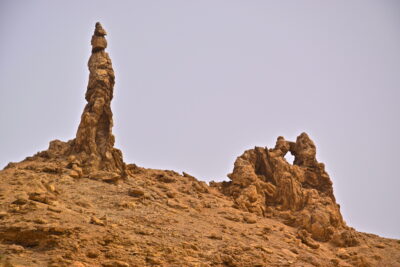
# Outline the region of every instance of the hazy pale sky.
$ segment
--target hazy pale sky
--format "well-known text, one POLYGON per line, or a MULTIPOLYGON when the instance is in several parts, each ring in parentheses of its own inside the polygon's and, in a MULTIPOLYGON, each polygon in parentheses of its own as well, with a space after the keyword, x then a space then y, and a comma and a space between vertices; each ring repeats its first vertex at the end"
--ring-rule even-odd
POLYGON ((205 181, 225 179, 238 155, 255 146, 273 146, 279 134, 292 141, 303 131, 307 132, 317 145, 317 159, 325 164, 333 182, 336 197, 347 223, 358 230, 400 239, 400 178, 398 164, 400 145, 400 1, 299 1, 170 0, 165 1, 36 1, 0 0, 0 167, 11 161, 18 161, 48 147, 48 141, 55 139, 68 140, 74 138, 85 102, 84 97, 88 79, 87 61, 90 55, 90 41, 96 21, 100 21, 108 32, 108 49, 116 74, 115 96, 113 101, 115 145, 123 150, 125 161, 145 167, 185 171, 205 181))

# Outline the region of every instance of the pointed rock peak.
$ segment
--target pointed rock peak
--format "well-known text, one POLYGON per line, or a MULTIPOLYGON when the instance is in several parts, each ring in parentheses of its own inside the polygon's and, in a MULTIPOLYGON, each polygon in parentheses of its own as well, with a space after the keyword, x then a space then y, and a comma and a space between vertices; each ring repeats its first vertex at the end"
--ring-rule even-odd
POLYGON ((94 34, 97 36, 103 36, 107 35, 106 31, 105 31, 100 22, 96 22, 95 26, 95 30, 94 34))
POLYGON ((102 26, 98 21, 95 26, 95 30, 91 40, 92 49, 92 53, 94 53, 105 50, 105 49, 107 46, 107 41, 104 36, 107 34, 103 27, 102 26))

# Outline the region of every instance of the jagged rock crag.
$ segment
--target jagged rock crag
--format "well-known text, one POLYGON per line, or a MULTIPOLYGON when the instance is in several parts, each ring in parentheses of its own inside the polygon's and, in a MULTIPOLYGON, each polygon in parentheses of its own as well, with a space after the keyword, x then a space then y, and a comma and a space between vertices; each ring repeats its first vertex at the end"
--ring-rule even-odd
MULTIPOLYGON (((283 137, 278 137, 275 148, 271 149, 259 147, 245 151, 235 162, 233 172, 227 176, 232 180, 221 184, 221 189, 224 194, 231 196, 238 208, 263 216, 277 216, 283 218, 288 225, 295 226, 310 233, 313 239, 320 241, 329 241, 336 232, 342 234, 341 230, 348 228, 342 218, 339 207, 335 200, 333 193, 332 183, 326 171, 323 163, 319 163, 316 159, 316 146, 306 133, 302 133, 295 142, 286 141, 283 137), (284 157, 289 151, 294 157, 293 165, 287 162, 284 157)), ((355 241, 350 239, 345 245, 352 245, 355 241)))

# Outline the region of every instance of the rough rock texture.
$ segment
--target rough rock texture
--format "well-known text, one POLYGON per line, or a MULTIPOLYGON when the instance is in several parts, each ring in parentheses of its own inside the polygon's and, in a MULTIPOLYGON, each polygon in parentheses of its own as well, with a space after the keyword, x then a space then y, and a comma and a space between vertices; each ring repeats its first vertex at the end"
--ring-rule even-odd
POLYGON ((67 142, 57 140, 51 141, 48 149, 44 151, 40 152, 36 155, 51 162, 56 162, 67 168, 67 172, 71 177, 78 178, 84 177, 88 178, 101 180, 112 183, 127 177, 126 169, 126 165, 123 160, 122 153, 119 149, 114 148, 115 139, 112 133, 113 121, 111 107, 115 77, 112 65, 111 60, 105 50, 107 46, 107 42, 105 38, 106 32, 102 27, 100 23, 96 23, 94 33, 91 40, 92 52, 88 62, 89 74, 89 80, 85 97, 87 103, 82 114, 80 124, 77 131, 76 138, 67 142))
POLYGON ((92 47, 92 54, 89 60, 88 65, 90 73, 87 91, 85 97, 88 102, 81 117, 81 121, 76 135, 76 139, 72 142, 72 148, 70 161, 75 170, 81 164, 83 174, 88 174, 98 170, 116 172, 121 176, 125 176, 125 165, 122 158, 122 154, 120 150, 114 148, 115 139, 112 133, 113 120, 112 118, 111 103, 115 78, 111 60, 106 52, 104 51, 107 46, 107 42, 105 38, 106 32, 102 27, 100 23, 96 23, 94 34, 91 41, 92 47))
MULTIPOLYGON (((238 208, 263 216, 276 216, 282 218, 289 225, 307 230, 315 240, 322 241, 330 240, 335 231, 352 231, 346 225, 342 218, 339 207, 335 200, 331 181, 325 170, 324 165, 316 160, 316 146, 306 133, 302 133, 295 142, 286 141, 283 137, 278 137, 275 148, 271 149, 257 147, 247 151, 236 160, 233 172, 228 175, 231 181, 222 183, 221 190, 227 195, 232 196, 238 208), (291 165, 284 157, 289 151, 294 157, 294 161, 291 165)), ((352 245, 358 243, 354 241, 345 243, 352 245)))
POLYGON ((357 233, 358 245, 345 244, 353 239, 345 233, 340 233, 329 242, 314 241, 306 230, 290 226, 275 218, 262 216, 236 208, 231 197, 223 194, 215 187, 211 187, 187 174, 181 175, 172 171, 141 168, 131 164, 127 165, 128 178, 115 184, 107 183, 100 179, 85 179, 72 177, 63 160, 36 155, 22 162, 9 164, 0 174, 0 267, 48 267, 165 266, 234 266, 241 267, 264 266, 322 267, 377 266, 400 266, 400 243, 396 240, 381 238, 372 234, 357 233))
POLYGON ((259 148, 245 152, 237 161, 229 183, 205 183, 186 173, 181 175, 173 171, 141 168, 133 164, 124 165, 120 151, 113 148, 114 140, 111 133, 112 119, 110 104, 114 79, 110 61, 104 50, 106 46, 105 32, 98 23, 92 41, 93 53, 89 62, 90 76, 87 97, 88 103, 84 111, 76 139, 66 142, 55 140, 50 142, 49 149, 41 152, 18 163, 9 163, 0 173, 0 267, 111 267, 156 266, 228 266, 233 267, 276 266, 306 267, 315 266, 365 267, 380 266, 400 266, 400 241, 357 232, 345 226, 333 195, 331 182, 322 165, 315 160, 315 146, 306 134, 302 134, 295 143, 279 138, 276 147, 271 150, 259 148), (295 165, 288 164, 283 157, 289 150, 296 156, 295 165))

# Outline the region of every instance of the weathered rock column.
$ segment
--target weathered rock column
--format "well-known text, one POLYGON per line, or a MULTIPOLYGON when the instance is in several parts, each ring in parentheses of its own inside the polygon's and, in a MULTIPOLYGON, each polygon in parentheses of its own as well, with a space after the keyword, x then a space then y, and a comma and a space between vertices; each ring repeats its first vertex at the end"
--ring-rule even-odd
POLYGON ((90 72, 87 90, 85 97, 88 102, 84 109, 79 127, 77 131, 76 138, 73 143, 71 154, 77 158, 82 166, 85 175, 95 171, 108 171, 116 173, 121 176, 125 176, 125 165, 122 158, 122 154, 120 150, 114 148, 115 139, 112 133, 112 129, 113 123, 111 107, 111 101, 113 97, 113 91, 115 80, 114 69, 113 71, 111 60, 105 50, 107 46, 107 42, 105 38, 106 32, 98 21, 95 26, 95 30, 91 40, 92 52, 88 62, 88 67, 90 72))

